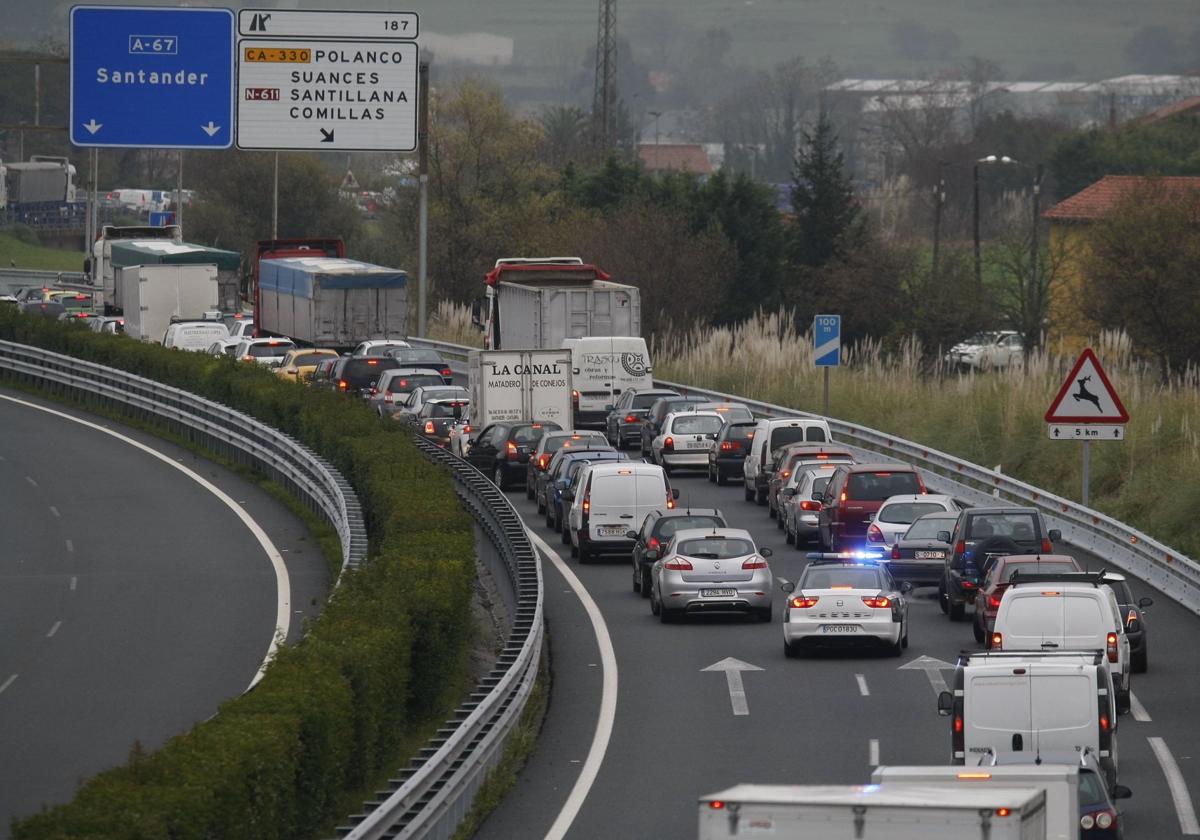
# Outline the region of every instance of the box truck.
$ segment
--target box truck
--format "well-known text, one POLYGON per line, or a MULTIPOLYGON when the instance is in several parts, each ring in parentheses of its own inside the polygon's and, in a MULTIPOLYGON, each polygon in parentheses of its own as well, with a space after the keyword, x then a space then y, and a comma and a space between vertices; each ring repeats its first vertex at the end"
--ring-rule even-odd
POLYGON ((975 788, 910 784, 851 786, 743 784, 699 799, 699 840, 727 840, 731 838, 768 836, 790 840, 1045 840, 1045 793, 1036 787, 1017 785, 1001 787, 975 788))
POLYGON ((112 247, 118 243, 156 241, 183 242, 179 225, 157 226, 126 226, 104 225, 92 247, 92 255, 84 262, 84 270, 96 288, 95 307, 107 315, 117 314, 117 308, 114 302, 115 294, 115 276, 111 259, 112 247))
POLYGON ((557 423, 564 429, 571 428, 572 390, 571 357, 569 350, 549 350, 472 351, 469 355, 468 387, 471 397, 471 425, 480 429, 492 423, 506 421, 544 421, 557 423))
MULTIPOLYGON (((108 250, 110 263, 114 270, 133 265, 215 265, 217 270, 218 294, 216 309, 223 312, 237 313, 240 309, 241 255, 237 252, 165 239, 114 241, 108 250)), ((118 310, 124 310, 120 287, 114 287, 113 307, 118 310)))
POLYGON ((591 336, 582 338, 566 338, 561 345, 571 353, 574 384, 573 399, 573 424, 575 428, 602 428, 621 393, 630 388, 653 388, 652 368, 645 340, 639 336, 591 336))
POLYGON ((486 296, 475 308, 474 321, 485 333, 485 349, 560 348, 564 339, 594 336, 641 336, 640 293, 637 287, 612 282, 603 270, 573 257, 556 258, 513 258, 499 260, 486 278, 486 296))
POLYGON ((407 275, 403 270, 374 265, 350 259, 316 256, 258 260, 256 327, 259 334, 286 336, 303 345, 348 350, 367 339, 402 338, 408 334, 407 275))
POLYGON ((172 320, 190 320, 199 319, 216 309, 218 292, 217 269, 214 265, 158 265, 128 266, 116 269, 117 282, 124 305, 125 333, 131 337, 145 341, 161 342, 172 320))

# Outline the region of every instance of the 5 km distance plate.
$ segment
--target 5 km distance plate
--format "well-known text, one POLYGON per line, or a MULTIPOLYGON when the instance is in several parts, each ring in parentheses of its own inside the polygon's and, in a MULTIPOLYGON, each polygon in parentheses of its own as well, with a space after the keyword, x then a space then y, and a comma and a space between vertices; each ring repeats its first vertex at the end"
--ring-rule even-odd
POLYGON ((1125 425, 1098 424, 1052 424, 1047 427, 1050 440, 1078 440, 1101 441, 1123 440, 1125 436, 1125 425))
POLYGON ((415 151, 417 144, 417 93, 418 45, 414 42, 376 41, 342 42, 291 38, 275 40, 240 40, 238 46, 238 100, 237 147, 244 149, 335 151, 415 151))

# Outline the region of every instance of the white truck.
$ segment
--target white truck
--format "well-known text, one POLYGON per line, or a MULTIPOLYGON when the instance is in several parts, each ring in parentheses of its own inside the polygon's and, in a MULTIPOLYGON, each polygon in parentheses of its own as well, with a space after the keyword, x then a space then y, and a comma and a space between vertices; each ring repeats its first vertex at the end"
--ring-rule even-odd
POLYGON ((997 787, 1038 787, 1046 793, 1046 840, 1078 840, 1080 806, 1079 802, 1080 768, 1078 764, 1031 763, 980 767, 969 767, 938 765, 930 766, 877 766, 872 774, 871 782, 889 788, 899 784, 930 784, 983 789, 997 787))
POLYGON ((594 336, 641 336, 640 293, 638 287, 612 282, 604 271, 575 257, 509 258, 498 260, 486 279, 486 297, 475 306, 474 321, 485 333, 485 349, 561 348, 564 339, 594 336))
POLYGON ((645 340, 639 336, 591 336, 580 338, 565 338, 561 345, 571 353, 574 382, 573 401, 573 423, 575 428, 602 428, 621 393, 630 388, 649 389, 653 387, 652 370, 648 349, 645 340))
POLYGON ((897 783, 893 785, 839 786, 827 785, 769 785, 745 784, 699 798, 699 840, 728 840, 732 838, 769 836, 781 840, 1046 840, 1046 793, 1029 785, 975 788, 897 783))
POLYGON ((156 265, 130 266, 117 269, 116 279, 123 305, 126 335, 144 341, 161 342, 173 319, 180 320, 200 319, 204 314, 217 309, 218 293, 217 267, 213 265, 156 265))
POLYGON ((559 349, 536 350, 474 351, 469 355, 469 388, 471 403, 471 426, 481 429, 492 423, 504 421, 545 421, 557 423, 564 429, 571 428, 572 389, 571 356, 569 351, 559 349))
POLYGON ((138 244, 144 242, 160 242, 164 240, 178 244, 182 242, 181 228, 177 225, 161 226, 124 226, 104 225, 94 244, 91 256, 85 260, 84 269, 96 291, 94 295, 94 308, 106 314, 115 314, 117 307, 114 301, 116 280, 112 259, 112 247, 114 243, 138 244))

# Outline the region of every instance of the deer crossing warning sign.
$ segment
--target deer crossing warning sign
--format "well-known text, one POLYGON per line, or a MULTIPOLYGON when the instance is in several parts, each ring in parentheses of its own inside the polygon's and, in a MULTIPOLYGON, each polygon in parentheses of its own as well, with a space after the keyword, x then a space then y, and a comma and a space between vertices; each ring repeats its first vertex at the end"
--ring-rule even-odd
POLYGON ((1045 416, 1046 422, 1053 425, 1124 425, 1130 417, 1092 349, 1086 347, 1063 383, 1045 416))

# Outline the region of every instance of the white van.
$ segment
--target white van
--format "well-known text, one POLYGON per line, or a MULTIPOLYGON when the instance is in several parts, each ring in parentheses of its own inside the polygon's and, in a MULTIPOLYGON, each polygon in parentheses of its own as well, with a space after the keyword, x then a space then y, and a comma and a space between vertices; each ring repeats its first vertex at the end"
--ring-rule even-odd
POLYGON ((630 388, 648 389, 653 387, 652 368, 645 339, 635 336, 600 337, 571 338, 562 340, 562 348, 571 350, 572 356, 574 428, 589 427, 603 428, 609 414, 621 393, 630 388))
POLYGON ((1100 652, 1070 651, 1043 653, 1024 651, 963 653, 954 674, 953 690, 940 693, 938 700, 938 714, 951 717, 951 764, 974 764, 986 756, 1012 752, 1076 751, 1087 748, 1093 749, 1105 774, 1109 789, 1115 787, 1118 763, 1116 702, 1112 679, 1105 656, 1100 652))
POLYGON ((603 461, 586 466, 578 484, 579 489, 571 502, 567 525, 573 555, 577 555, 581 563, 587 563, 600 553, 629 553, 635 544, 627 535, 638 528, 652 511, 664 511, 674 507, 679 492, 671 488, 662 467, 639 462, 615 462, 603 461))
POLYGON ((833 440, 827 420, 815 418, 779 418, 759 420, 753 432, 750 451, 745 458, 743 476, 745 497, 747 501, 756 501, 760 505, 766 505, 769 479, 774 466, 773 453, 780 447, 800 442, 823 443, 833 440))
POLYGON ((163 343, 164 347, 197 352, 206 352, 214 342, 230 339, 228 330, 224 323, 218 320, 203 320, 201 321, 180 321, 171 323, 164 334, 163 343))
POLYGON ((1128 713, 1130 706, 1130 645, 1123 621, 1123 616, 1112 589, 1103 582, 1103 575, 1094 573, 1024 574, 1018 571, 1010 579, 1010 584, 1002 596, 990 642, 993 650, 1039 651, 1048 650, 1073 650, 1102 651, 1106 657, 1116 690, 1116 703, 1119 713, 1128 713))

